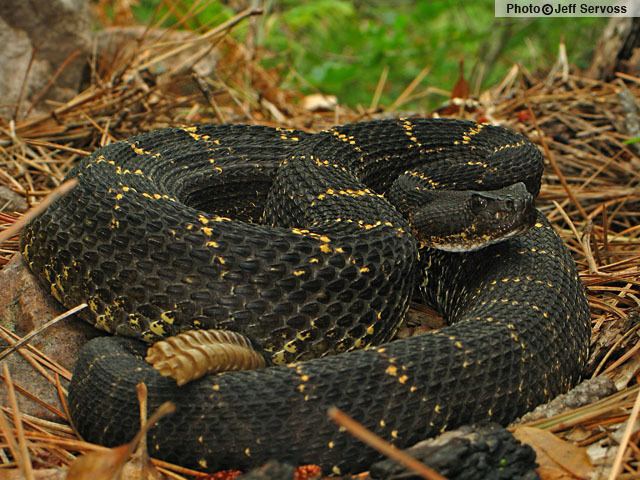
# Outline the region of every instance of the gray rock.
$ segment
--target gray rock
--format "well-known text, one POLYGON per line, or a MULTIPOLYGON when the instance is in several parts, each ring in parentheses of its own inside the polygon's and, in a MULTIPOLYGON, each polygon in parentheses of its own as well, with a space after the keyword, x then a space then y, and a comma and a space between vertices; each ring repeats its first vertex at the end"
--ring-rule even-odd
MULTIPOLYGON (((64 311, 41 286, 22 260, 21 255, 15 255, 12 259, 0 272, 0 325, 22 337, 64 311)), ((88 340, 98 335, 98 331, 83 321, 72 317, 62 320, 31 340, 30 344, 39 349, 46 355, 72 371, 79 350, 88 340)), ((8 365, 13 381, 26 389, 39 399, 61 410, 55 387, 29 364, 18 352, 14 352, 2 361, 8 365)), ((54 414, 37 403, 19 394, 18 402, 22 412, 52 420, 60 420, 54 414)), ((7 405, 6 388, 1 383, 0 392, 0 403, 7 405)), ((0 351, 7 347, 7 343, 0 339, 0 351)))
POLYGON ((19 102, 19 114, 26 112, 33 101, 41 97, 37 108, 45 108, 46 104, 41 100, 50 99, 64 102, 75 94, 80 83, 87 52, 90 52, 90 20, 87 0, 0 0, 0 67, 0 97, 3 101, 0 105, 0 116, 11 118, 19 102), (48 85, 57 73, 57 78, 49 87, 48 85), (76 59, 68 61, 72 55, 76 59), (26 84, 24 88, 25 76, 27 72, 26 84), (59 68, 68 62, 63 69, 59 68))
POLYGON ((4 186, 0 185, 0 212, 2 211, 13 212, 11 211, 20 212, 24 212, 28 209, 28 205, 25 199, 21 196, 10 189, 4 186))

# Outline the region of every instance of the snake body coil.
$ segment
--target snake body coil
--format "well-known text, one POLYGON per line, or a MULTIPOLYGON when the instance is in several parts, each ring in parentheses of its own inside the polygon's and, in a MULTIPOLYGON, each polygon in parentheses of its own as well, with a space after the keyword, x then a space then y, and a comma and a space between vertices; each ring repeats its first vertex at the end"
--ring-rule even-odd
MULTIPOLYGON (((145 344, 128 338, 106 337, 89 342, 81 353, 70 388, 69 403, 74 424, 87 440, 112 445, 130 440, 139 425, 135 385, 142 380, 148 385, 150 409, 170 399, 178 408, 148 434, 151 455, 201 469, 248 468, 272 458, 297 464, 316 463, 334 474, 360 470, 370 464, 378 455, 327 420, 327 407, 337 406, 400 448, 454 426, 487 418, 504 423, 567 389, 576 382, 587 357, 589 314, 585 295, 568 251, 541 213, 528 233, 468 254, 420 249, 406 220, 382 196, 404 172, 420 181, 423 188, 493 190, 521 181, 534 196, 538 191, 543 162, 535 146, 519 135, 502 128, 450 120, 392 120, 346 125, 313 135, 295 131, 247 126, 208 126, 159 130, 102 148, 74 169, 80 185, 29 225, 23 238, 23 255, 58 300, 70 306, 86 300, 91 309, 85 318, 106 331, 150 341, 194 328, 232 329, 245 335, 276 365, 262 370, 220 373, 179 387, 144 363, 145 344), (395 333, 418 282, 424 298, 440 310, 451 325, 431 333, 385 344, 395 333), (256 223, 264 212, 272 226, 256 223), (341 355, 315 358, 328 352, 341 355)), ((458 215, 445 211, 452 224, 458 215)))

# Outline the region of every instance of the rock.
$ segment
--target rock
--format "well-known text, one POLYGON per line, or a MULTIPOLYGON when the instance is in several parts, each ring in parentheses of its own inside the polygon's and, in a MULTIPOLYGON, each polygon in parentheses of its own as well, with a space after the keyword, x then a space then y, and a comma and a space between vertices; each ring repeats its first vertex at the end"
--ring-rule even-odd
MULTIPOLYGON (((474 479, 497 480, 532 480, 540 478, 536 472, 536 454, 532 448, 519 442, 509 431, 494 423, 488 423, 480 425, 464 426, 457 430, 446 432, 438 437, 421 442, 405 451, 412 456, 451 480, 470 480, 474 479)), ((419 475, 407 472, 405 468, 392 460, 388 459, 376 463, 370 467, 370 476, 374 479, 420 479, 419 475)))
POLYGON ((0 211, 15 212, 24 212, 28 209, 28 205, 25 199, 21 196, 10 189, 4 186, 0 185, 0 211))
POLYGON ((2 101, 0 108, 0 116, 11 118, 17 105, 20 101, 19 115, 27 111, 34 100, 40 100, 36 106, 42 109, 46 108, 46 104, 41 100, 48 99, 64 102, 76 93, 80 82, 87 54, 90 50, 90 20, 87 0, 32 0, 28 1, 0 0, 0 41, 3 47, 0 51, 0 64, 6 68, 0 68, 0 97, 2 101), (27 72, 26 85, 23 92, 23 83, 27 72), (55 82, 47 86, 56 74, 55 82))
MULTIPOLYGON (((22 260, 21 255, 15 255, 11 260, 0 272, 0 324, 18 335, 23 336, 58 315, 64 311, 41 286, 22 260)), ((78 350, 90 339, 96 336, 100 333, 88 324, 76 318, 69 317, 52 326, 31 340, 30 344, 71 371, 76 361, 78 350)), ((13 381, 17 384, 25 388, 37 398, 61 410, 55 387, 29 364, 18 352, 13 352, 2 361, 8 365, 13 381)), ((60 420, 54 414, 37 403, 19 394, 18 402, 22 412, 50 420, 60 420)), ((3 386, 0 390, 0 403, 7 405, 6 390, 3 386)), ((4 350, 8 344, 0 339, 0 350, 4 350)))

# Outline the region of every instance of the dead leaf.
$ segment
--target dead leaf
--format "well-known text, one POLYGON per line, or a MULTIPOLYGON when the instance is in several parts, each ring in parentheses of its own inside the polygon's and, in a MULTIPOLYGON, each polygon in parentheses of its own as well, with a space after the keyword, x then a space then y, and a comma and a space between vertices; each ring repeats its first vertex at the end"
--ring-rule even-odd
POLYGON ((151 462, 145 450, 145 455, 136 455, 128 462, 124 465, 120 479, 121 480, 162 480, 167 478, 159 472, 151 462))
POLYGON ((88 453, 77 458, 70 466, 67 476, 67 480, 111 480, 117 476, 122 469, 131 454, 131 450, 130 445, 126 444, 121 446, 105 450, 96 451, 88 453))
POLYGON ((333 111, 337 105, 337 97, 332 95, 315 94, 311 94, 304 97, 302 104, 303 108, 308 111, 314 112, 319 111, 333 111))
POLYGON ((459 65, 459 74, 458 79, 451 92, 451 96, 448 104, 436 110, 436 113, 441 116, 446 116, 459 115, 462 111, 472 112, 477 110, 478 106, 478 101, 469 98, 470 94, 470 87, 464 76, 464 60, 461 58, 459 65))
MULTIPOLYGON (((49 468, 47 469, 37 469, 33 471, 33 478, 36 480, 65 480, 66 476, 66 469, 62 468, 49 468)), ((24 473, 19 469, 0 469, 0 480, 24 480, 24 473)))
POLYGON ((160 480, 164 478, 151 463, 147 452, 146 435, 148 431, 162 417, 175 411, 175 406, 170 402, 163 403, 147 421, 147 391, 145 383, 141 383, 136 386, 140 405, 141 428, 134 438, 126 444, 106 450, 91 452, 76 459, 70 466, 67 480, 160 480))
POLYGON ((512 433, 520 441, 529 445, 535 450, 539 467, 537 471, 540 476, 541 480, 577 480, 588 479, 593 469, 585 448, 578 447, 561 439, 552 433, 541 429, 523 426, 517 426, 512 433))
POLYGON ((451 94, 451 98, 468 99, 470 91, 469 85, 464 76, 464 61, 462 58, 459 63, 459 76, 457 81, 452 90, 451 94))
MULTIPOLYGON (((160 480, 164 478, 151 463, 145 450, 138 449, 131 457, 132 443, 109 449, 91 452, 77 458, 70 466, 66 479, 71 480, 160 480)), ((136 437, 132 442, 138 442, 136 437)))

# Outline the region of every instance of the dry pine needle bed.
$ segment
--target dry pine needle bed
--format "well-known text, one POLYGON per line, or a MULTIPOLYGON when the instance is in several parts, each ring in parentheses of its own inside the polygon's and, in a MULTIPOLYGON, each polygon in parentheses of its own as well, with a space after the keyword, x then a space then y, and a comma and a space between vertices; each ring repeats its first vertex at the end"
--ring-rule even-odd
MULTIPOLYGON (((640 135, 640 78, 623 75, 608 83, 583 78, 562 67, 547 77, 533 76, 515 66, 503 81, 472 103, 453 102, 441 113, 505 125, 528 135, 545 153, 546 169, 538 206, 548 217, 573 253, 589 296, 593 325, 591 356, 586 378, 603 374, 613 379, 620 391, 613 396, 532 424, 554 435, 533 435, 530 440, 548 451, 568 449, 568 458, 538 457, 543 478, 559 478, 557 471, 572 472, 576 478, 589 471, 596 478, 608 478, 612 466, 621 472, 616 478, 640 478, 640 441, 637 431, 625 427, 636 422, 640 405, 639 373, 640 243, 640 144, 628 141, 640 135), (591 456, 591 467, 586 455, 587 449, 591 456)), ((38 204, 61 180, 75 162, 98 147, 136 133, 170 125, 225 122, 254 123, 314 130, 337 124, 396 114, 381 108, 355 111, 327 103, 328 111, 307 111, 300 95, 280 89, 278 76, 263 69, 253 59, 253 52, 227 35, 228 29, 251 13, 246 12, 233 21, 207 32, 209 43, 194 42, 193 48, 210 49, 212 40, 220 55, 215 78, 201 78, 188 64, 174 70, 151 73, 150 66, 175 54, 171 47, 148 41, 119 58, 94 63, 92 83, 67 104, 55 106, 53 113, 35 113, 0 125, 0 184, 23 196, 31 206, 38 204)), ((64 411, 48 406, 60 419, 54 423, 22 414, 13 401, 7 402, 0 416, 0 478, 64 478, 65 469, 80 453, 99 452, 109 460, 127 459, 128 450, 111 451, 79 440, 68 425, 64 411)), ((30 346, 19 351, 51 381, 51 387, 62 393, 71 373, 30 346)), ((0 243, 0 267, 18 252, 18 235, 0 243)), ((404 103, 421 96, 419 82, 411 83, 392 107, 400 110, 404 103)), ((156 466, 170 478, 205 475, 157 462, 156 466)), ((6 390, 29 397, 29 385, 14 384, 6 367, 2 373, 6 390)), ((0 229, 7 230, 21 217, 0 207, 0 229)), ((298 471, 298 478, 307 478, 319 473, 312 467, 298 471)), ((0 334, 10 344, 18 339, 4 328, 0 334)))

